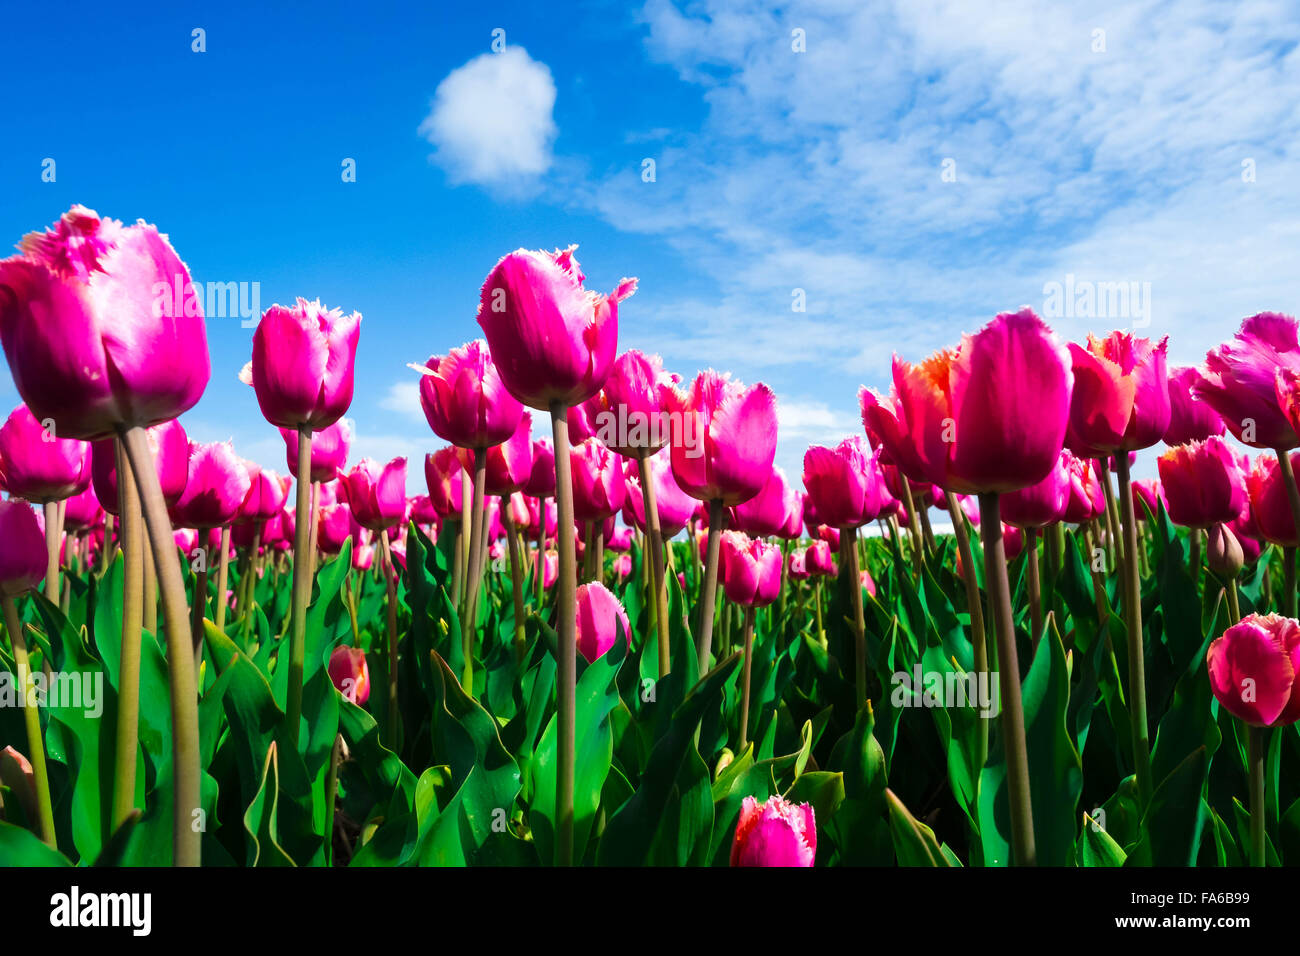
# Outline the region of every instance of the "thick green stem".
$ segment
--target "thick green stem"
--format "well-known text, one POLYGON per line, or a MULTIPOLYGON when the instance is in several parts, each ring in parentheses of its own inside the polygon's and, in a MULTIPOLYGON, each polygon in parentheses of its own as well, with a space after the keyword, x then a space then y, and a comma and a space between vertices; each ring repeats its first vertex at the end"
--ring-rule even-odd
POLYGON ((144 562, 143 593, 143 616, 142 627, 151 634, 158 636, 158 580, 155 567, 152 549, 143 545, 143 534, 142 537, 142 550, 144 562))
POLYGON ((554 456, 556 472, 558 570, 555 623, 558 642, 557 699, 557 811, 555 858, 557 866, 570 866, 573 862, 576 689, 576 559, 570 450, 566 408, 563 403, 555 403, 551 408, 554 456))
POLYGON ((482 581, 483 553, 485 534, 485 489, 487 448, 474 449, 474 472, 469 555, 466 568, 466 599, 462 614, 461 626, 464 663, 463 686, 466 693, 473 695, 473 656, 475 632, 478 614, 479 596, 482 581))
POLYGON ((124 558, 123 605, 115 743, 114 789, 111 818, 114 831, 127 820, 134 808, 138 747, 139 692, 145 568, 142 517, 139 499, 131 469, 127 467, 121 441, 115 439, 116 472, 124 558))
POLYGON ((398 692, 398 646, 397 623, 397 570, 393 561, 388 531, 385 527, 380 533, 387 592, 388 690, 388 743, 395 753, 400 745, 400 712, 398 692))
POLYGON ((712 639, 721 532, 725 514, 724 506, 720 498, 709 502, 709 523, 706 556, 702 587, 699 598, 700 616, 699 622, 698 655, 699 674, 708 672, 712 648, 712 639))
POLYGON ((538 521, 537 544, 535 566, 535 579, 534 584, 538 611, 542 609, 544 594, 546 524, 545 519, 545 498, 538 498, 538 521))
POLYGON ((751 675, 755 610, 753 606, 746 606, 744 613, 744 625, 743 652, 744 656, 742 676, 741 719, 739 749, 742 754, 748 744, 749 715, 751 694, 751 675))
POLYGON ((1125 560, 1122 569, 1122 604, 1127 632, 1129 693, 1128 700, 1130 713, 1135 769, 1141 806, 1145 808, 1153 793, 1150 765, 1150 750, 1148 741, 1144 638, 1140 601, 1140 587, 1137 534, 1137 524, 1131 488, 1130 471, 1127 454, 1122 452, 1118 455, 1119 503, 1124 541, 1125 560))
POLYGON ((510 500, 508 496, 502 496, 501 516, 507 535, 512 577, 512 586, 514 602, 516 659, 522 663, 526 646, 523 549, 520 542, 520 533, 510 512, 510 500))
POLYGON ((1006 761, 1013 861, 1018 865, 1036 865, 1036 856, 1029 769, 1017 649, 1014 632, 1011 600, 1002 532, 999 496, 995 493, 980 493, 979 498, 986 585, 992 612, 998 652, 1002 735, 1006 761))
POLYGON ((296 502, 291 612, 290 652, 286 704, 286 717, 289 741, 295 749, 298 745, 301 722, 306 633, 306 615, 312 588, 311 559, 310 550, 312 525, 316 522, 311 506, 311 456, 312 428, 304 424, 298 430, 296 502))
MULTIPOLYGON (((971 625, 974 669, 979 686, 987 686, 988 655, 985 631, 982 599, 979 588, 965 515, 954 493, 945 492, 957 544, 971 625)), ((980 733, 979 766, 983 766, 988 750, 989 722, 980 708, 978 715, 980 733)))
POLYGON ((1043 623, 1040 570, 1038 548, 1039 533, 1037 528, 1028 528, 1024 530, 1025 536, 1026 576, 1027 593, 1031 614, 1031 645, 1036 649, 1042 631, 1043 623))
POLYGON ((129 427, 119 433, 137 488, 154 558, 162 600, 166 640, 172 726, 173 824, 173 861, 175 866, 199 866, 201 859, 201 837, 200 757, 197 692, 193 647, 188 634, 185 590, 171 525, 145 430, 140 427, 129 427))
POLYGON ((230 550, 231 534, 231 528, 228 524, 221 530, 221 550, 219 558, 219 566, 215 599, 215 624, 218 630, 224 630, 225 621, 227 614, 228 555, 230 550))
POLYGON ((60 564, 59 557, 61 538, 61 527, 59 517, 59 501, 46 501, 43 506, 47 555, 47 567, 44 583, 44 593, 46 598, 56 605, 60 603, 60 564))
POLYGON ((650 558, 651 583, 658 643, 659 676, 664 678, 670 671, 670 636, 665 575, 664 544, 661 533, 661 526, 657 506, 657 492, 654 481, 649 456, 643 454, 637 461, 643 500, 645 535, 645 546, 650 558))
POLYGON ((848 581, 853 615, 855 657, 855 685, 857 697, 857 707, 859 711, 866 701, 867 687, 867 662, 863 594, 860 570, 856 528, 841 529, 841 546, 842 558, 847 564, 848 581))
POLYGON ((29 707, 29 697, 35 700, 35 688, 32 682, 28 652, 14 599, 9 594, 0 594, 5 624, 9 634, 14 656, 20 708, 22 707, 36 792, 40 838, 51 848, 56 847, 56 840, 46 760, 38 709, 34 703, 29 707))
POLYGON ((1265 831, 1265 728, 1256 726, 1247 726, 1250 811, 1251 867, 1262 867, 1266 865, 1265 848, 1266 844, 1265 831))

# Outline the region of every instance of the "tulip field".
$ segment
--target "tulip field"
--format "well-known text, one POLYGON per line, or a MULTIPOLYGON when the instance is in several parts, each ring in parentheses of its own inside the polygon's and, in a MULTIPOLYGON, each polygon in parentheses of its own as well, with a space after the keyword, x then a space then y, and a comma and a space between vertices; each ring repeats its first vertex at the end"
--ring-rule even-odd
POLYGON ((232 443, 191 441, 183 421, 212 378, 206 323, 181 256, 153 224, 125 224, 76 205, 0 262, 0 342, 22 401, 0 425, 0 864, 27 866, 591 866, 1226 867, 1300 864, 1300 631, 1295 554, 1300 541, 1300 324, 1280 312, 1223 318, 1223 341, 1196 367, 1167 368, 1167 341, 1104 329, 1069 343, 1029 308, 999 313, 936 355, 895 355, 889 389, 842 396, 861 427, 832 447, 807 447, 801 475, 777 468, 778 404, 771 388, 714 370, 671 370, 638 348, 637 279, 589 290, 575 248, 516 250, 483 265, 475 342, 418 341, 432 357, 407 369, 428 425, 424 461, 353 459, 348 414, 366 326, 360 314, 302 297, 261 314, 241 380, 254 391, 267 435, 283 438, 285 462, 248 462, 232 443), (1159 480, 1133 478, 1145 461, 1159 480))

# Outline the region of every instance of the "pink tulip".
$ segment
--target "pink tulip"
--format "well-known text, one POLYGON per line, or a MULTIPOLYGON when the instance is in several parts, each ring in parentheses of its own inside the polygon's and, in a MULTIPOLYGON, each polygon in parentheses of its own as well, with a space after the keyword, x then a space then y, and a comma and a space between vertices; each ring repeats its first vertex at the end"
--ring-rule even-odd
POLYGON ((253 336, 252 360, 241 373, 241 380, 254 387, 262 413, 269 423, 295 431, 303 425, 316 432, 336 423, 347 411, 353 398, 355 358, 362 316, 355 312, 345 316, 340 309, 327 310, 320 302, 299 297, 294 306, 273 305, 262 317, 253 336))
POLYGON ((421 404, 430 427, 441 438, 461 448, 476 449, 499 445, 517 432, 523 409, 519 401, 508 392, 503 384, 486 341, 479 339, 453 349, 444 357, 432 356, 424 366, 410 366, 423 373, 419 386, 421 404))
POLYGON ((47 552, 43 528, 35 513, 27 503, 13 500, 0 500, 0 541, 4 542, 0 550, 0 594, 10 597, 19 595, 38 586, 44 580, 47 566, 47 552))
POLYGON ((317 516, 317 545, 322 552, 328 555, 335 555, 339 553, 347 539, 352 535, 355 522, 349 506, 343 503, 338 503, 320 509, 317 516))
MULTIPOLYGON (((802 501, 796 502, 797 491, 788 481, 783 470, 774 465, 762 489, 752 498, 735 506, 731 511, 728 527, 759 537, 782 535, 790 520, 791 512, 796 506, 802 507, 802 501)), ((797 520, 802 524, 802 514, 797 520)))
POLYGON ((146 426, 175 418, 196 404, 211 376, 204 319, 187 269, 163 235, 143 221, 129 227, 75 204, 50 230, 25 236, 20 246, 21 255, 0 261, 0 337, 16 387, 38 420, 54 419, 59 438, 94 439, 112 434, 118 426, 146 426))
POLYGON ((1296 447, 1300 439, 1284 412, 1290 390, 1286 380, 1280 380, 1285 370, 1300 372, 1300 350, 1296 320, 1290 316, 1266 312, 1246 318, 1233 339, 1208 352, 1193 394, 1219 414, 1228 430, 1240 441, 1253 447, 1286 450, 1296 447))
POLYGON ((527 524, 527 532, 530 539, 536 539, 541 535, 547 538, 553 538, 557 531, 557 509, 554 499, 526 497, 529 511, 529 516, 527 524), (541 524, 544 519, 545 525, 544 532, 541 524))
MULTIPOLYGON (((661 533, 666 541, 673 538, 685 528, 698 503, 695 499, 684 492, 673 477, 670 458, 668 452, 660 451, 649 457, 648 462, 649 471, 654 484, 661 533)), ((629 461, 624 466, 624 477, 626 492, 623 510, 624 521, 645 534, 644 501, 637 462, 629 461)))
POLYGON ((0 478, 11 495, 35 502, 61 501, 79 494, 89 488, 91 477, 90 445, 84 441, 60 437, 51 420, 48 430, 32 413, 26 405, 19 405, 0 428, 0 478))
POLYGON ((532 466, 529 477, 522 490, 527 495, 533 498, 555 498, 556 477, 554 462, 554 453, 550 440, 543 438, 532 441, 532 466))
POLYGON ((590 664, 604 655, 622 635, 625 642, 630 642, 630 626, 625 609, 614 594, 598 581, 577 587, 577 649, 590 664))
POLYGON ((543 563, 543 585, 544 589, 550 589, 554 584, 558 575, 558 554, 554 551, 547 551, 544 556, 543 563))
POLYGON ((1239 719, 1253 726, 1279 726, 1293 723, 1300 718, 1300 692, 1297 681, 1300 670, 1300 625, 1294 620, 1274 614, 1265 615, 1251 614, 1227 630, 1210 645, 1207 654, 1207 666, 1212 691, 1222 706, 1239 719))
POLYGON ((875 598, 877 594, 877 586, 868 569, 863 568, 860 573, 860 585, 867 593, 870 597, 875 598))
MULTIPOLYGON (((532 467, 531 415, 521 409, 516 428, 505 440, 486 449, 485 494, 491 496, 509 495, 521 489, 528 480, 532 467)), ((475 450, 468 447, 457 447, 457 455, 465 472, 473 476, 475 464, 475 450)))
POLYGON ((791 804, 777 794, 761 804, 752 796, 746 796, 743 801, 730 855, 730 864, 734 867, 812 867, 815 861, 817 837, 814 808, 809 804, 791 804))
POLYGON ((436 525, 440 520, 440 516, 428 495, 420 495, 412 498, 408 501, 410 518, 418 525, 423 526, 436 525))
POLYGON ((1195 368, 1186 366, 1169 369, 1168 386, 1171 413, 1170 424, 1163 439, 1166 444, 1173 446, 1206 439, 1211 436, 1223 436, 1225 429, 1222 418, 1207 402, 1197 399, 1193 390, 1198 384, 1201 376, 1195 368))
POLYGON ((807 580, 811 575, 807 567, 807 554, 805 549, 796 549, 790 553, 787 569, 791 580, 807 580))
POLYGON ((778 547, 758 539, 752 539, 740 532, 727 531, 722 533, 720 545, 720 567, 726 596, 735 603, 747 606, 765 606, 773 602, 781 590, 783 555, 778 547))
POLYGON ((267 471, 250 462, 244 462, 250 481, 250 487, 239 509, 238 520, 242 522, 264 522, 279 513, 285 504, 289 487, 287 483, 272 471, 267 471))
POLYGON ((829 544, 821 539, 811 543, 806 550, 806 567, 809 574, 834 577, 838 575, 838 569, 829 544))
POLYGON ((199 546, 199 536, 197 530, 190 528, 181 528, 173 531, 173 539, 178 549, 187 557, 192 556, 199 546))
POLYGON ((813 499, 816 514, 823 523, 837 529, 856 528, 877 518, 889 496, 879 462, 879 451, 871 451, 860 435, 845 440, 833 449, 814 445, 805 452, 803 480, 809 498, 813 499))
POLYGON ((88 531, 100 524, 104 518, 104 513, 92 488, 87 488, 85 491, 66 500, 64 523, 65 530, 71 533, 88 531))
POLYGON ((1106 511, 1105 492, 1093 460, 1075 457, 1072 453, 1067 462, 1069 473, 1069 490, 1063 520, 1070 523, 1081 524, 1102 516, 1106 511))
POLYGON ((332 682, 343 697, 360 707, 364 707, 368 701, 370 693, 370 681, 365 653, 359 648, 341 646, 332 651, 327 670, 332 682))
POLYGON ((864 427, 909 478, 961 493, 1006 492, 1038 483, 1051 472, 1063 447, 1073 382, 1069 353, 1043 321, 1028 308, 1016 313, 1002 313, 975 335, 965 335, 958 350, 939 352, 916 367, 894 357, 892 395, 885 399, 864 389, 860 394, 864 427))
POLYGON ((1003 536, 1005 557, 1008 562, 1012 561, 1021 554, 1025 546, 1025 538, 1023 532, 1017 527, 1003 523, 1003 536))
POLYGON ((661 357, 654 355, 648 356, 637 350, 629 350, 615 360, 602 389, 593 399, 597 404, 595 419, 592 423, 596 435, 621 455, 634 458, 653 453, 668 445, 671 437, 664 423, 669 420, 665 412, 670 407, 678 377, 663 370, 661 357))
POLYGON ((483 329, 506 388, 525 405, 545 411, 557 403, 567 408, 587 400, 601 388, 617 353, 618 304, 636 291, 636 279, 623 279, 609 297, 584 290, 582 272, 571 248, 551 252, 518 250, 502 258, 486 278, 481 291, 478 320, 483 329))
POLYGON ((728 375, 709 370, 698 375, 687 392, 673 391, 671 399, 672 411, 679 413, 681 424, 672 437, 671 456, 672 469, 678 483, 688 494, 702 501, 720 500, 726 505, 736 505, 755 497, 762 489, 770 473, 775 455, 777 432, 775 397, 770 388, 761 382, 747 389, 728 375))
POLYGON ((628 578, 632 571, 632 558, 630 554, 626 553, 618 555, 613 564, 613 570, 616 577, 620 579, 628 578))
POLYGON ((1092 448, 1107 452, 1145 448, 1160 442, 1168 428, 1171 415, 1166 365, 1167 338, 1156 344, 1123 331, 1115 331, 1101 340, 1089 335, 1086 348, 1070 344, 1075 384, 1071 403, 1070 426, 1075 435, 1092 448))
POLYGON ((1145 520, 1147 515, 1143 508, 1148 509, 1153 517, 1158 516, 1160 505, 1165 499, 1164 490, 1157 480, 1139 480, 1132 482, 1131 489, 1135 514, 1138 520, 1145 520))
POLYGON ((465 473, 455 448, 450 446, 425 456, 425 474, 429 496, 434 508, 442 518, 459 521, 462 513, 463 476, 465 473))
POLYGON ((574 514, 577 521, 601 521, 622 509, 625 499, 625 485, 619 457, 606 446, 593 437, 575 444, 571 452, 574 514))
POLYGON ((367 457, 363 459, 342 477, 348 503, 357 522, 362 526, 376 533, 401 523, 405 515, 406 501, 405 497, 407 458, 399 457, 382 466, 367 457))
POLYGON ((203 444, 190 442, 189 474, 185 491, 172 509, 177 526, 203 529, 218 528, 233 522, 251 486, 250 477, 243 461, 236 455, 230 442, 203 444))
POLYGON ((1205 528, 1236 519, 1248 502, 1244 473, 1235 454, 1222 438, 1212 435, 1209 439, 1172 447, 1158 458, 1158 468, 1169 515, 1174 522, 1185 527, 1205 528))
POLYGON ((1070 491, 1070 475, 1069 464, 1074 458, 1069 451, 1062 450, 1056 464, 1049 475, 1034 485, 1001 495, 1001 515, 1006 523, 1022 528, 1040 528, 1062 519, 1065 513, 1070 491))
MULTIPOLYGON (((1271 455, 1260 455, 1255 458, 1246 474, 1246 483, 1251 515, 1260 536, 1272 543, 1287 547, 1294 547, 1299 543, 1285 485, 1277 459, 1271 455)), ((1290 458, 1293 469, 1300 468, 1300 452, 1290 454, 1290 458)))
MULTIPOLYGON (((352 439, 352 430, 346 419, 340 419, 333 424, 313 433, 311 448, 311 482, 327 482, 333 480, 346 466, 352 439)), ((293 478, 297 479, 298 432, 281 427, 280 432, 286 444, 286 459, 288 470, 293 478)))
POLYGON ((608 550, 616 552, 625 552, 630 550, 632 542, 632 529, 628 527, 621 527, 613 528, 614 522, 612 516, 607 522, 607 530, 605 536, 605 546, 608 550))

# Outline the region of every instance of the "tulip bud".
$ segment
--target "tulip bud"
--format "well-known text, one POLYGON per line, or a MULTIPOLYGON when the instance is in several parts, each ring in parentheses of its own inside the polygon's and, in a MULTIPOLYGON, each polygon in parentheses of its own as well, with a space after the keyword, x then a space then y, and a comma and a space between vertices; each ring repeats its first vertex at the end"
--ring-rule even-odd
POLYGON ((814 808, 809 804, 790 804, 777 794, 760 805, 752 795, 744 798, 730 856, 730 866, 809 867, 814 866, 817 840, 814 808))
POLYGON ((1235 580, 1245 563, 1245 558, 1242 545, 1230 528, 1223 524, 1217 524, 1209 529, 1207 537, 1206 561, 1211 570, 1224 580, 1235 580))
POLYGON ((625 641, 630 641, 630 626, 626 612, 616 596, 598 581, 578 586, 576 593, 577 603, 577 649, 590 664, 605 654, 621 635, 625 641))
POLYGON ((721 753, 715 768, 714 779, 716 780, 727 767, 734 761, 735 755, 729 748, 724 748, 721 753))
POLYGON ((0 500, 0 561, 0 594, 15 596, 34 588, 42 582, 46 574, 47 555, 43 531, 36 514, 25 501, 0 500))
POLYGON ((364 707, 370 696, 370 681, 365 653, 357 648, 342 646, 335 649, 331 655, 327 668, 331 681, 344 697, 358 706, 364 707))
MULTIPOLYGON (((0 753, 0 782, 11 791, 21 806, 28 821, 37 821, 38 807, 34 771, 32 766, 26 757, 12 746, 6 746, 0 753)), ((15 818, 9 813, 8 817, 11 821, 15 818)))

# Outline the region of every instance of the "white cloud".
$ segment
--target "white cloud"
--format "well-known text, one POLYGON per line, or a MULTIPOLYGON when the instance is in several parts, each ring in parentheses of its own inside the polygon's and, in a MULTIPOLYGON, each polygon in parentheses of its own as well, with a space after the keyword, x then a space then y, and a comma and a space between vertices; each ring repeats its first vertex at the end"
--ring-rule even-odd
POLYGON ((411 420, 427 427, 427 422, 420 402, 418 378, 412 372, 412 380, 395 382, 390 387, 387 393, 378 403, 381 408, 398 413, 411 420))
POLYGON ((515 190, 524 188, 552 166, 551 146, 558 131, 552 115, 557 89, 548 66, 530 58, 524 48, 511 46, 499 53, 484 53, 451 72, 436 89, 430 112, 421 124, 418 131, 437 149, 431 158, 442 166, 453 183, 469 183, 515 190))

